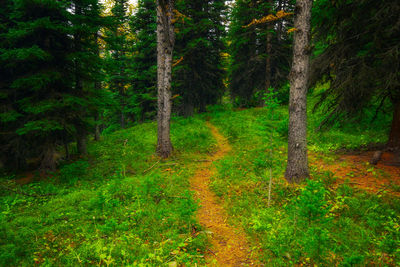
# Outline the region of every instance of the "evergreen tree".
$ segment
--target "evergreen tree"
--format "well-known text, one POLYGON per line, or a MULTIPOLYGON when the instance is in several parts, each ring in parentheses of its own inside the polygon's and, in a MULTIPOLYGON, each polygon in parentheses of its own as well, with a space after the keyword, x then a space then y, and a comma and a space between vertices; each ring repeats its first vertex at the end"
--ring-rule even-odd
POLYGON ((86 152, 85 142, 86 132, 90 127, 91 110, 95 108, 95 100, 99 98, 99 94, 94 89, 93 82, 97 73, 98 57, 95 51, 96 45, 94 37, 98 29, 99 7, 96 0, 69 1, 35 0, 23 0, 19 1, 10 1, 10 12, 8 16, 8 28, 2 35, 6 41, 1 43, 2 53, 1 59, 8 77, 1 85, 2 106, 1 121, 1 150, 6 159, 7 165, 19 168, 24 166, 27 159, 40 158, 41 170, 55 170, 57 161, 57 149, 59 145, 65 144, 74 139, 78 141, 79 149, 82 154, 86 152))
POLYGON ((130 21, 130 26, 132 31, 136 38, 133 50, 135 51, 132 58, 132 64, 130 69, 132 86, 130 93, 129 101, 133 107, 133 112, 139 121, 154 118, 156 113, 157 89, 157 63, 156 20, 156 4, 154 0, 140 0, 138 3, 138 8, 135 14, 130 21))
POLYGON ((0 167, 5 165, 17 168, 24 162, 22 155, 18 154, 17 152, 16 146, 22 142, 22 138, 16 138, 14 131, 18 124, 18 117, 22 115, 15 110, 13 101, 16 100, 13 96, 17 93, 10 87, 13 79, 13 72, 10 63, 7 59, 7 53, 13 48, 12 43, 8 40, 6 36, 8 29, 14 27, 14 22, 10 19, 13 6, 12 0, 0 1, 0 156, 0 167))
POLYGON ((102 79, 101 68, 102 70, 102 62, 99 56, 99 51, 97 36, 103 21, 100 15, 101 11, 101 7, 97 0, 73 0, 71 8, 72 10, 70 20, 72 25, 73 41, 73 52, 71 55, 74 62, 74 88, 73 95, 80 102, 70 106, 69 118, 74 125, 74 130, 73 134, 76 140, 78 153, 83 154, 87 154, 86 144, 86 140, 89 130, 93 129, 94 123, 93 119, 99 112, 100 107, 99 102, 104 101, 103 97, 105 96, 97 82, 102 79))
POLYGON ((315 37, 319 48, 317 57, 313 62, 313 83, 323 80, 331 83, 329 89, 322 93, 318 106, 325 102, 327 116, 322 125, 342 119, 348 119, 363 116, 365 109, 371 108, 374 103, 378 103, 376 113, 384 109, 393 113, 393 120, 389 137, 388 147, 396 150, 400 148, 400 53, 399 30, 400 20, 398 14, 400 10, 400 3, 394 0, 374 1, 370 0, 354 1, 334 1, 318 1, 315 7, 314 23, 315 27, 315 37))
MULTIPOLYGON (((221 54, 224 50, 224 42, 225 28, 223 24, 226 14, 225 1, 177 1, 175 13, 176 17, 175 23, 176 39, 174 51, 175 64, 173 72, 173 83, 172 90, 175 95, 180 96, 175 104, 175 110, 184 115, 191 115, 195 110, 204 111, 207 104, 215 104, 222 95, 224 86, 223 84, 224 72, 221 54)), ((141 0, 136 14, 132 17, 131 26, 136 38, 132 68, 132 95, 130 102, 136 104, 136 109, 140 114, 140 120, 153 117, 156 95, 155 87, 156 75, 156 67, 155 63, 156 53, 156 38, 155 34, 156 22, 155 2, 150 0, 141 0)))
POLYGON ((118 104, 117 108, 120 125, 122 128, 126 128, 127 118, 128 113, 129 115, 128 96, 129 76, 127 72, 127 69, 130 58, 128 56, 129 48, 127 39, 128 33, 128 18, 127 14, 128 4, 128 0, 115 0, 111 12, 111 19, 106 31, 106 47, 107 53, 106 57, 107 65, 107 78, 108 86, 113 93, 114 91, 115 99, 118 104))
POLYGON ((298 0, 296 3, 296 10, 294 26, 296 30, 295 32, 293 50, 293 61, 290 76, 290 89, 289 112, 288 147, 288 157, 285 177, 290 184, 294 182, 298 183, 309 177, 309 173, 307 149, 307 95, 309 83, 310 69, 310 63, 311 17, 311 13, 313 0, 298 0))
POLYGON ((56 162, 55 157, 56 145, 61 142, 66 128, 73 127, 65 119, 69 104, 64 97, 70 97, 73 79, 71 70, 72 63, 68 55, 72 47, 72 41, 69 35, 68 14, 67 10, 68 6, 66 2, 48 1, 23 0, 12 2, 12 8, 9 17, 13 22, 13 26, 3 35, 7 42, 2 54, 2 59, 10 75, 9 82, 2 88, 8 104, 3 108, 2 119, 2 144, 2 154, 6 155, 6 163, 21 169, 28 157, 40 157, 42 169, 54 170, 56 162))
POLYGON ((288 102, 288 94, 284 86, 287 82, 287 77, 289 73, 290 67, 292 43, 292 36, 286 32, 293 25, 291 16, 270 21, 261 19, 268 15, 272 15, 280 11, 291 12, 294 10, 292 1, 284 0, 275 1, 239 0, 234 4, 231 16, 231 22, 229 30, 229 38, 230 42, 229 51, 231 58, 229 77, 230 84, 229 88, 234 104, 241 107, 248 106, 253 106, 261 104, 263 95, 270 87, 274 88, 279 94, 281 102, 288 102))
POLYGON ((175 0, 157 0, 157 85, 158 89, 157 93, 158 97, 157 102, 157 124, 158 128, 157 135, 157 153, 163 158, 169 157, 173 149, 170 137, 170 123, 172 106, 171 95, 172 65, 175 40, 175 34, 173 22, 174 22, 174 8, 175 0))
POLYGON ((179 108, 182 114, 187 115, 192 115, 194 111, 204 112, 207 105, 216 103, 221 97, 224 91, 224 72, 222 58, 222 53, 226 50, 223 39, 225 35, 225 28, 223 21, 226 10, 225 1, 219 0, 196 0, 194 1, 177 1, 177 7, 178 11, 176 22, 177 39, 175 51, 177 64, 174 74, 174 93, 181 96, 182 102, 179 108))

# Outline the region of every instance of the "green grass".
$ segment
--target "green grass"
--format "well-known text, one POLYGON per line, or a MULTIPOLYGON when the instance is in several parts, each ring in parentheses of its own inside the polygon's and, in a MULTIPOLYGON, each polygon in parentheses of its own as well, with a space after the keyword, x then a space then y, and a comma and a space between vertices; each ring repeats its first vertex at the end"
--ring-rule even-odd
MULTIPOLYGON (((223 132, 233 145, 233 151, 217 164, 219 175, 212 180, 212 188, 223 199, 233 224, 240 225, 245 229, 251 238, 253 248, 260 251, 261 261, 268 266, 291 266, 295 264, 331 266, 400 265, 400 200, 388 195, 373 195, 354 189, 345 183, 335 190, 331 187, 336 178, 329 172, 318 172, 315 168, 311 169, 312 180, 300 186, 287 185, 283 177, 286 165, 287 133, 287 107, 280 107, 273 111, 267 108, 251 109, 240 111, 217 109, 211 116, 211 122, 223 132), (273 178, 271 207, 268 207, 268 187, 270 166, 273 178)), ((367 118, 359 123, 336 125, 323 133, 313 131, 321 120, 322 114, 309 112, 309 133, 308 140, 310 150, 324 160, 335 160, 335 149, 355 149, 371 143, 385 142, 389 118, 383 117, 372 123, 367 118)))
MULTIPOLYGON (((47 179, 18 187, 9 176, 0 181, 0 266, 31 266, 36 263, 46 266, 86 266, 90 265, 119 266, 131 265, 136 266, 200 265, 204 264, 203 256, 208 244, 206 236, 191 234, 201 228, 195 217, 197 205, 189 188, 189 179, 197 168, 196 160, 203 159, 215 149, 215 142, 205 124, 207 118, 227 137, 233 148, 232 152, 216 163, 218 175, 212 178, 212 190, 223 199, 232 224, 242 226, 251 238, 252 251, 259 251, 260 260, 268 266, 290 266, 295 264, 331 266, 400 265, 400 201, 388 195, 372 195, 353 188, 346 182, 336 190, 331 185, 336 179, 331 173, 310 169, 313 179, 300 186, 287 185, 283 178, 286 163, 287 131, 287 106, 236 111, 222 106, 214 106, 209 113, 187 119, 173 118, 172 139, 175 151, 169 160, 160 160, 154 155, 156 140, 156 123, 147 123, 105 135, 102 141, 89 143, 89 157, 62 164, 58 172, 47 179), (269 168, 273 177, 271 206, 268 207, 269 168)), ((325 161, 336 161, 335 149, 355 149, 371 143, 385 143, 389 118, 383 116, 371 124, 369 119, 373 114, 367 114, 365 119, 357 123, 337 125, 324 132, 313 131, 323 119, 324 113, 309 113, 309 147, 316 157, 325 161)))
POLYGON ((4 179, 2 185, 21 192, 16 194, 4 190, 0 195, 0 266, 31 266, 35 263, 46 265, 66 266, 93 265, 99 264, 116 266, 127 265, 159 266, 171 262, 191 264, 202 262, 202 250, 205 244, 205 237, 200 235, 195 238, 191 235, 194 228, 200 229, 194 215, 197 206, 189 189, 188 179, 194 172, 193 160, 212 150, 214 142, 203 120, 193 119, 173 119, 172 138, 175 148, 174 155, 166 161, 160 161, 154 154, 156 139, 156 123, 148 123, 110 134, 100 142, 92 143, 89 148, 90 155, 89 159, 82 159, 62 166, 60 171, 51 179, 20 187, 4 179))

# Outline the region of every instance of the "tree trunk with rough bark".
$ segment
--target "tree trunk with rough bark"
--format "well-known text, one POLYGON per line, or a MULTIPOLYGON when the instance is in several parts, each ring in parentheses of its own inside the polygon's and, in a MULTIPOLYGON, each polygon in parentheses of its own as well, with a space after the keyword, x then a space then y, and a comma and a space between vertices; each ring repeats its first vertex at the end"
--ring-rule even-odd
POLYGON ((94 139, 95 141, 99 141, 101 137, 100 125, 99 121, 100 121, 98 112, 96 112, 94 120, 95 120, 95 126, 94 139))
MULTIPOLYGON (((280 19, 277 23, 277 40, 279 44, 281 41, 282 35, 283 21, 281 20, 280 19)), ((284 0, 279 0, 278 5, 278 11, 283 10, 284 10, 284 4, 281 2, 284 0)))
POLYGON ((52 172, 56 170, 57 163, 56 154, 56 150, 54 145, 50 140, 43 148, 43 153, 42 153, 40 170, 45 173, 50 172, 48 171, 52 172))
MULTIPOLYGON (((94 118, 95 122, 94 137, 95 142, 100 140, 101 129, 100 131, 100 125, 99 121, 100 121, 99 111, 97 109, 95 112, 94 118)), ((96 53, 99 58, 100 58, 99 40, 99 35, 97 31, 94 35, 94 36, 96 43, 96 53)), ((95 91, 97 92, 101 91, 102 87, 101 81, 97 78, 96 79, 94 85, 95 91)))
POLYGON ((171 98, 172 63, 173 59, 173 51, 175 40, 173 21, 174 0, 157 0, 157 75, 158 97, 158 110, 157 114, 158 128, 157 153, 163 158, 169 157, 173 149, 170 137, 170 124, 172 103, 171 98))
POLYGON ((87 149, 87 134, 86 130, 84 126, 78 126, 77 128, 76 126, 77 134, 76 140, 77 142, 77 148, 78 154, 82 155, 86 155, 88 154, 87 149))
POLYGON ((285 176, 288 182, 293 183, 298 183, 309 177, 308 159, 307 152, 307 94, 310 69, 310 26, 311 12, 313 0, 296 0, 294 29, 296 29, 294 37, 293 59, 290 77, 289 123, 288 148, 288 158, 285 176))
POLYGON ((187 118, 188 117, 192 117, 194 113, 194 106, 192 102, 190 101, 192 100, 189 100, 185 102, 183 108, 183 116, 187 118))
POLYGON ((393 164, 399 165, 400 163, 400 100, 397 100, 394 104, 393 118, 389 137, 388 146, 387 144, 388 149, 394 151, 394 155, 395 155, 394 159, 393 164))
MULTIPOLYGON (((78 114, 75 115, 75 125, 76 133, 77 149, 78 153, 82 155, 86 155, 87 153, 86 143, 87 133, 84 123, 83 118, 85 117, 86 113, 85 107, 81 106, 79 108, 78 114)), ((75 61, 75 88, 76 94, 81 95, 83 91, 83 79, 81 74, 82 66, 78 57, 75 61)), ((75 52, 82 52, 82 37, 79 31, 74 34, 74 46, 75 52)), ((78 1, 75 1, 75 15, 82 15, 82 9, 78 1)))
MULTIPOLYGON (((272 32, 273 26, 272 22, 270 22, 265 25, 267 26, 266 33, 266 72, 265 89, 266 93, 268 93, 271 86, 271 76, 272 78, 271 69, 271 64, 272 40, 272 32)), ((268 14, 272 14, 272 2, 273 1, 269 0, 267 1, 268 5, 269 3, 268 14)))
POLYGON ((400 101, 397 101, 397 103, 394 103, 394 109, 392 123, 390 133, 389 135, 388 148, 392 150, 399 150, 400 148, 400 101))
POLYGON ((389 139, 387 144, 384 150, 380 150, 375 152, 373 155, 372 159, 370 160, 370 164, 376 165, 382 158, 384 152, 387 151, 393 151, 395 154, 394 162, 392 163, 399 164, 400 162, 400 101, 393 102, 394 108, 392 122, 390 131, 389 135, 389 139))

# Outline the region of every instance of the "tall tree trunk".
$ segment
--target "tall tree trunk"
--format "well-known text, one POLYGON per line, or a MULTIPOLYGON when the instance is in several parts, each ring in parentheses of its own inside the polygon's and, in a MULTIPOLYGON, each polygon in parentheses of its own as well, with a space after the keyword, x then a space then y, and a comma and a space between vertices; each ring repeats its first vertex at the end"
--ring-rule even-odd
MULTIPOLYGON (((277 31, 276 29, 277 35, 277 42, 280 43, 282 38, 282 34, 283 22, 282 20, 278 20, 277 25, 277 31)), ((284 10, 284 4, 281 2, 284 0, 279 0, 278 5, 278 11, 283 10, 284 10)))
POLYGON ((194 113, 194 106, 191 100, 189 99, 188 99, 184 102, 183 107, 183 116, 186 117, 192 117, 194 113))
POLYGON ((64 127, 63 138, 63 143, 65 151, 65 159, 68 160, 70 159, 70 153, 68 143, 69 145, 68 138, 67 130, 64 127))
MULTIPOLYGON (((76 132, 77 150, 79 154, 83 155, 87 155, 86 142, 86 136, 87 134, 84 123, 84 118, 86 114, 86 107, 80 105, 79 110, 75 116, 75 126, 76 132)), ((75 58, 75 88, 77 96, 83 94, 83 82, 81 74, 82 66, 79 58, 75 58)), ((74 44, 75 52, 82 52, 82 37, 79 31, 74 34, 74 44)), ((82 15, 82 9, 79 2, 75 0, 75 15, 82 15)))
POLYGON ((199 105, 199 109, 198 111, 199 113, 203 113, 207 112, 207 106, 205 101, 203 97, 200 101, 199 105))
POLYGON ((65 156, 65 159, 68 160, 70 159, 70 154, 69 150, 68 143, 67 141, 64 141, 65 156))
MULTIPOLYGON (((94 137, 95 141, 99 141, 101 132, 100 129, 100 120, 99 111, 97 107, 96 108, 94 118, 95 122, 94 137)), ((96 43, 96 53, 99 58, 100 58, 100 51, 98 41, 99 43, 99 35, 97 31, 94 36, 96 43)), ((94 84, 95 91, 97 92, 101 91, 102 87, 101 81, 100 81, 97 77, 94 84)))
POLYGON ((84 126, 79 126, 77 127, 76 128, 77 132, 77 136, 76 138, 77 142, 77 146, 78 154, 83 155, 87 155, 87 134, 86 130, 84 126))
POLYGON ((56 156, 56 152, 54 144, 50 141, 48 142, 47 142, 43 148, 43 152, 42 153, 40 170, 43 172, 54 171, 56 170, 56 163, 57 165, 55 154, 56 156))
MULTIPOLYGON (((266 72, 265 89, 266 93, 268 93, 271 86, 271 76, 272 78, 271 69, 271 59, 272 45, 271 40, 272 42, 272 32, 271 34, 273 24, 271 23, 273 22, 270 22, 265 25, 267 26, 266 33, 266 72)), ((272 2, 273 1, 269 0, 267 1, 269 6, 268 10, 268 14, 272 14, 272 2)))
POLYGON ((310 51, 309 47, 310 41, 310 26, 311 12, 313 0, 297 0, 295 10, 295 19, 294 26, 296 29, 294 37, 293 58, 292 67, 290 77, 289 123, 288 150, 288 158, 285 176, 288 182, 292 183, 294 182, 298 183, 309 177, 308 159, 307 152, 307 93, 310 68, 310 51))
POLYGON ((162 158, 166 158, 171 154, 173 149, 170 137, 170 123, 172 103, 171 98, 172 63, 173 57, 173 51, 175 40, 173 21, 174 0, 157 0, 157 68, 158 102, 158 111, 157 115, 158 127, 158 131, 157 152, 162 158))
MULTIPOLYGON (((124 129, 126 128, 126 120, 125 111, 127 104, 127 99, 126 101, 127 96, 124 86, 123 79, 122 79, 118 81, 119 92, 120 96, 120 101, 121 109, 120 120, 121 128, 124 129)), ((124 71, 124 67, 121 63, 121 68, 119 72, 120 77, 124 77, 125 76, 124 71)), ((117 57, 121 58, 120 59, 124 58, 122 54, 125 53, 122 51, 118 53, 121 55, 117 57)))
POLYGON ((100 121, 98 112, 96 111, 94 119, 95 121, 95 126, 94 139, 95 141, 99 141, 101 137, 100 138, 101 133, 100 128, 100 121))
POLYGON ((121 108, 120 121, 120 125, 122 129, 125 129, 126 125, 125 127, 125 116, 124 112, 125 106, 122 102, 121 104, 121 108))
POLYGON ((394 109, 393 116, 390 133, 389 135, 388 148, 392 149, 397 150, 400 148, 400 101, 397 101, 394 105, 394 109))

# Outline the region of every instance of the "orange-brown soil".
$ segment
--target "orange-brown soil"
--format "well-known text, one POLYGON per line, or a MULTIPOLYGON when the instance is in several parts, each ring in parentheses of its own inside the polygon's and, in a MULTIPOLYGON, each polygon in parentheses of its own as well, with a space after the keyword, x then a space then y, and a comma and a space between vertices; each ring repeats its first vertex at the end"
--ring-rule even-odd
POLYGON ((25 185, 31 183, 35 181, 35 174, 32 172, 27 172, 19 178, 15 180, 16 184, 21 185, 25 185))
POLYGON ((36 173, 32 171, 29 171, 19 174, 15 180, 15 183, 22 186, 25 185, 35 182, 49 179, 54 178, 54 175, 50 174, 42 173, 36 173))
POLYGON ((209 231, 211 232, 210 239, 212 246, 205 256, 207 265, 216 266, 241 266, 256 265, 255 261, 251 257, 250 248, 242 229, 229 225, 227 222, 228 217, 226 212, 220 203, 220 199, 209 189, 210 177, 216 174, 216 168, 212 163, 224 157, 231 149, 228 142, 212 124, 208 123, 207 124, 218 144, 217 151, 212 155, 208 156, 207 161, 201 164, 195 175, 190 180, 192 190, 196 193, 196 196, 201 206, 197 214, 199 222, 209 231))
POLYGON ((349 154, 339 155, 338 159, 332 162, 325 161, 320 159, 315 155, 311 155, 312 166, 313 165, 321 171, 331 171, 337 179, 337 184, 349 179, 351 185, 374 193, 379 193, 386 191, 396 196, 400 196, 400 191, 395 189, 400 187, 400 167, 394 165, 394 157, 393 153, 384 153, 381 160, 377 165, 370 165, 369 162, 372 159, 374 152, 371 152, 367 152, 356 154, 349 154))

